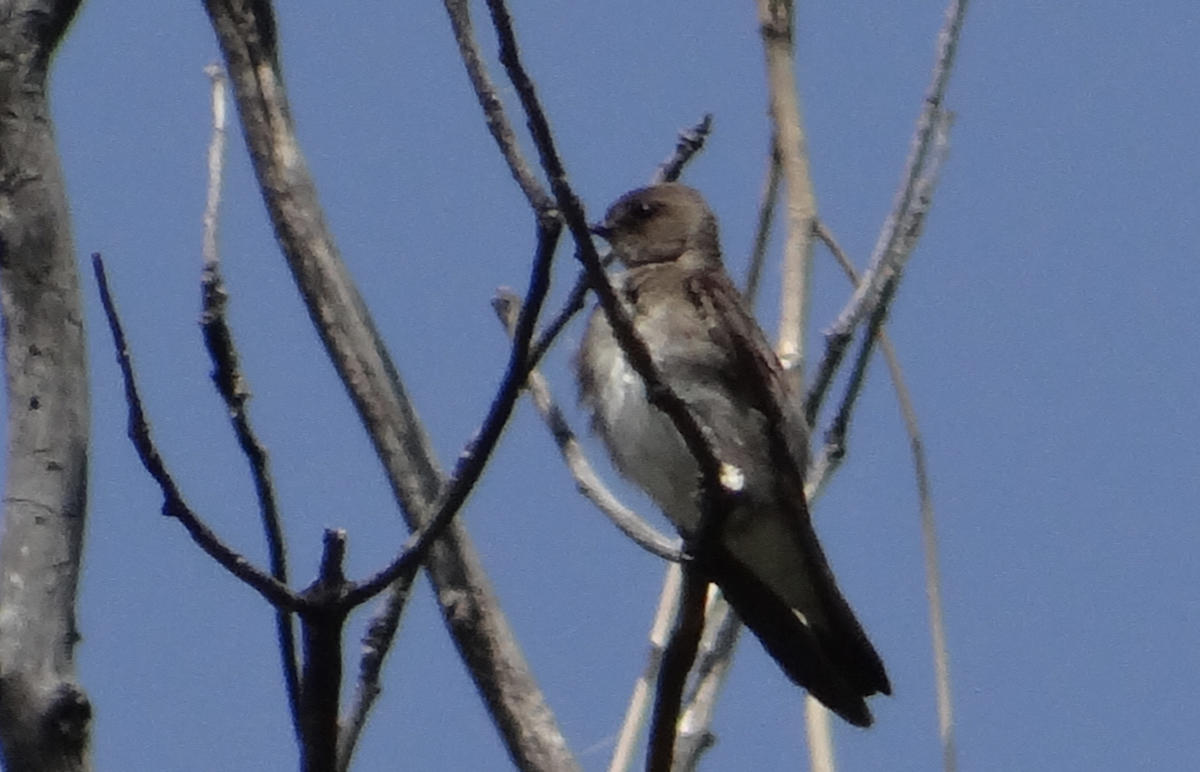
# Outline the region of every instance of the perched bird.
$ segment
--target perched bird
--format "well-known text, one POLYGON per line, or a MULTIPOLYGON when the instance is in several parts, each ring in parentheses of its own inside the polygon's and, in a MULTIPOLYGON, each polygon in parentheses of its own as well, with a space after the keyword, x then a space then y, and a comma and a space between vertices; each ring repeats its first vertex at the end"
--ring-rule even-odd
MULTIPOLYGON (((716 219, 699 192, 679 184, 661 184, 629 192, 614 203, 593 232, 607 240, 626 270, 614 278, 614 287, 664 381, 696 418, 723 469, 733 469, 741 484, 701 571, 720 587, 732 607, 790 678, 853 725, 869 726, 873 720, 864 698, 876 693, 890 694, 890 684, 881 660, 839 590, 811 523, 804 492, 807 446, 805 421, 772 347, 722 266, 716 219)), ((626 359, 602 308, 594 309, 576 362, 582 402, 592 413, 593 428, 605 442, 617 468, 652 497, 685 538, 696 534, 701 512, 699 466, 669 417, 648 402, 644 383, 626 359)))

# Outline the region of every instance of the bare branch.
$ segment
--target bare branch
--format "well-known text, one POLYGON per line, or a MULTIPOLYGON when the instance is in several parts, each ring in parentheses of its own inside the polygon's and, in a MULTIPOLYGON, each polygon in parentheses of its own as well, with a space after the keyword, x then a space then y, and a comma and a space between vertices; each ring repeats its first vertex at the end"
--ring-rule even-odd
POLYGON ((711 131, 713 115, 709 112, 698 123, 688 129, 680 131, 676 147, 671 156, 661 163, 652 178, 651 184, 657 184, 677 181, 684 167, 704 146, 707 137, 711 131))
MULTIPOLYGON (((863 339, 845 395, 826 438, 825 450, 836 463, 844 453, 844 442, 847 424, 875 338, 897 290, 902 274, 898 266, 883 285, 868 317, 868 330, 863 339)), ((942 167, 948 155, 948 130, 951 116, 943 112, 935 123, 930 155, 923 174, 914 186, 914 196, 904 230, 897 234, 895 242, 900 253, 910 254, 921 234, 942 167)), ((811 425, 815 422, 820 403, 831 381, 832 372, 823 369, 805 403, 806 416, 811 425)), ((863 277, 857 286, 861 289, 867 278, 863 277)), ((843 345, 843 350, 849 346, 850 338, 843 345)))
POLYGON ((465 0, 444 0, 461 56, 485 117, 485 121, 512 173, 533 209, 538 212, 546 212, 553 208, 553 201, 537 179, 520 150, 514 130, 505 113, 503 104, 488 73, 482 56, 474 37, 470 14, 469 2, 465 0))
POLYGON ((801 113, 800 98, 795 76, 794 45, 794 8, 792 0, 757 0, 758 14, 766 64, 769 98, 775 145, 787 184, 787 230, 784 250, 780 323, 776 351, 795 388, 803 383, 804 342, 808 315, 812 258, 812 223, 816 216, 816 204, 801 113))
POLYGON ((343 570, 346 548, 346 535, 344 531, 328 529, 324 532, 323 551, 318 578, 304 593, 307 604, 301 615, 305 659, 300 701, 300 717, 302 728, 302 772, 334 772, 338 749, 338 708, 340 697, 343 664, 342 637, 349 607, 342 600, 347 584, 343 570))
MULTIPOLYGON (((427 436, 361 298, 337 252, 316 198, 316 189, 298 146, 275 51, 270 5, 264 0, 249 5, 221 0, 205 0, 237 98, 248 148, 275 230, 310 315, 384 465, 395 496, 411 530, 418 530, 436 514, 445 482, 427 436)), ((469 538, 459 523, 453 521, 431 549, 426 563, 447 626, 518 767, 527 770, 569 770, 577 767, 522 655, 469 538)))
POLYGON ((352 589, 347 595, 346 602, 354 606, 365 602, 408 571, 415 571, 431 545, 444 531, 478 480, 507 423, 521 391, 527 371, 527 359, 536 321, 549 287, 550 268, 561 232, 561 224, 554 218, 544 218, 539 229, 537 253, 534 260, 526 302, 522 306, 516 325, 508 366, 490 410, 474 440, 462 454, 437 506, 436 514, 420 529, 413 533, 398 557, 390 565, 352 589))
POLYGON ((528 295, 531 311, 519 313, 513 324, 513 344, 508 368, 490 412, 471 447, 460 456, 459 465, 445 491, 437 513, 418 531, 413 534, 397 559, 373 577, 348 591, 343 599, 347 609, 360 604, 390 585, 392 589, 387 600, 370 625, 361 666, 361 675, 348 726, 338 749, 338 764, 341 769, 347 768, 367 716, 379 692, 378 679, 383 660, 394 638, 402 608, 417 569, 438 536, 446 528, 480 475, 518 399, 527 368, 528 354, 538 310, 549 286, 550 265, 561 231, 558 221, 550 219, 539 233, 539 245, 533 268, 528 295))
MULTIPOLYGON (((709 585, 699 653, 696 659, 694 684, 683 701, 674 753, 672 769, 679 772, 696 769, 702 755, 716 740, 710 731, 712 709, 730 663, 731 653, 741 627, 740 622, 715 586, 709 585)), ((668 566, 650 636, 650 646, 645 667, 638 679, 620 731, 608 772, 625 772, 632 768, 634 752, 654 693, 652 685, 658 681, 670 630, 681 604, 683 569, 679 564, 668 566)))
POLYGON ((427 438, 399 380, 397 372, 330 235, 317 199, 315 185, 298 146, 283 83, 277 68, 273 30, 269 3, 263 0, 248 4, 209 0, 205 2, 220 44, 234 89, 250 154, 276 234, 315 326, 389 472, 389 478, 404 509, 423 509, 438 497, 442 481, 427 438))
POLYGON ((928 175, 927 165, 933 158, 939 132, 943 130, 945 121, 943 101, 953 67, 968 0, 951 0, 938 40, 938 56, 915 132, 894 206, 876 244, 871 260, 858 289, 832 327, 838 331, 848 329, 871 312, 885 281, 901 268, 908 253, 898 249, 908 227, 912 210, 920 199, 919 182, 928 175))
MULTIPOLYGON (((272 576, 285 587, 289 584, 286 553, 280 515, 269 466, 269 455, 251 427, 247 409, 250 393, 240 368, 238 354, 226 315, 228 296, 220 273, 217 234, 226 134, 226 78, 218 65, 212 64, 205 68, 212 82, 213 135, 210 144, 208 161, 209 179, 204 219, 201 328, 206 347, 213 365, 212 379, 225 403, 236 438, 249 465, 258 501, 272 576)), ((297 741, 301 739, 299 720, 299 678, 295 632, 291 612, 276 608, 276 631, 289 706, 297 741)))
POLYGON ((203 222, 202 255, 205 267, 219 264, 219 253, 217 241, 219 209, 221 197, 227 133, 227 80, 220 66, 214 62, 205 67, 205 73, 209 76, 211 84, 212 135, 209 146, 207 163, 208 181, 203 222))
POLYGON ((925 197, 931 196, 932 188, 921 182, 937 176, 930 174, 930 162, 937 163, 936 145, 944 144, 947 119, 943 106, 944 96, 955 61, 955 57, 967 6, 967 0, 950 0, 943 26, 939 33, 937 59, 925 97, 893 208, 883 226, 867 269, 853 296, 825 334, 826 342, 824 355, 806 401, 806 413, 812 422, 834 373, 838 369, 852 338, 854 328, 872 313, 886 284, 898 275, 916 243, 913 220, 922 198, 921 188, 925 188, 925 197))
POLYGON ((143 466, 159 486, 164 499, 162 513, 179 521, 200 548, 233 575, 257 591, 276 608, 297 611, 303 606, 302 600, 281 583, 256 568, 243 556, 226 545, 199 518, 183 499, 181 491, 167 469, 153 440, 134 376, 130 354, 122 326, 110 291, 104 266, 99 253, 93 253, 92 260, 102 304, 108 321, 123 379, 129 413, 128 432, 143 466))
MULTIPOLYGON (((681 560, 677 539, 672 539, 662 534, 632 510, 624 506, 596 475, 565 416, 551 394, 546 378, 534 367, 529 371, 525 386, 537 411, 550 431, 581 493, 591 501, 624 533, 640 546, 656 556, 675 562, 681 560)), ((515 294, 501 288, 493 300, 493 307, 509 335, 513 335, 521 301, 515 294)))
POLYGON ((654 690, 668 636, 677 614, 682 594, 682 565, 671 563, 667 568, 656 612, 650 633, 646 665, 637 680, 616 743, 608 772, 627 772, 632 768, 635 750, 653 700, 654 690))
POLYGON ((539 336, 531 348, 530 359, 530 368, 536 367, 564 328, 577 313, 585 308, 586 295, 590 288, 586 271, 581 271, 563 307, 552 319, 539 336))
POLYGON ((957 768, 957 753, 954 731, 948 648, 946 637, 936 522, 926 457, 914 407, 903 378, 899 362, 891 343, 886 337, 881 337, 880 344, 887 361, 910 442, 921 510, 922 537, 926 572, 926 589, 930 610, 930 630, 934 655, 936 692, 938 708, 939 732, 943 753, 943 772, 954 772, 957 768))
POLYGON ((672 768, 677 729, 683 693, 688 675, 696 658, 699 642, 703 632, 705 605, 709 584, 692 565, 686 563, 683 567, 682 593, 676 623, 664 652, 658 676, 653 716, 647 752, 646 772, 670 772, 672 768))
POLYGON ((74 670, 74 648, 79 639, 75 611, 87 502, 89 410, 84 313, 67 201, 46 94, 47 68, 52 54, 79 6, 78 0, 13 0, 0 15, 0 167, 0 275, 8 422, 6 474, 0 564, 0 743, 4 768, 10 772, 75 772, 92 768, 88 752, 91 706, 74 670))
POLYGON ((829 710, 809 694, 805 694, 805 715, 806 733, 809 749, 811 772, 835 772, 834 752, 832 738, 832 731, 829 710))
POLYGON ((355 751, 370 712, 381 693, 380 678, 384 661, 391 648, 397 634, 402 613, 410 596, 416 573, 412 572, 402 577, 392 584, 376 612, 372 616, 363 635, 359 674, 355 693, 342 724, 338 745, 337 772, 348 772, 355 751))
POLYGON ((884 291, 869 320, 851 369, 843 397, 836 413, 824 437, 824 447, 828 452, 831 466, 826 474, 832 474, 845 456, 848 425, 856 402, 861 393, 876 338, 883 327, 897 284, 891 281, 884 286, 884 291))
POLYGON ((753 308, 757 299, 766 252, 778 197, 779 188, 782 177, 782 170, 777 142, 773 137, 768 160, 768 169, 764 180, 755 232, 755 237, 750 256, 744 294, 750 307, 753 308))
POLYGON ((743 626, 719 590, 714 587, 710 590, 702 637, 692 687, 684 699, 675 754, 674 771, 679 772, 691 772, 697 769, 703 754, 715 744, 716 738, 711 729, 718 696, 730 669, 733 654, 743 626))
MULTIPOLYGON (((942 597, 936 522, 924 446, 915 409, 894 347, 885 330, 880 330, 878 340, 888 368, 909 439, 921 511, 921 521, 926 577, 926 590, 930 607, 930 627, 934 656, 940 739, 943 747, 943 772, 953 772, 957 767, 956 745, 954 740, 952 698, 942 597)), ((852 283, 857 283, 859 278, 853 264, 826 225, 818 220, 817 234, 827 246, 852 283)))

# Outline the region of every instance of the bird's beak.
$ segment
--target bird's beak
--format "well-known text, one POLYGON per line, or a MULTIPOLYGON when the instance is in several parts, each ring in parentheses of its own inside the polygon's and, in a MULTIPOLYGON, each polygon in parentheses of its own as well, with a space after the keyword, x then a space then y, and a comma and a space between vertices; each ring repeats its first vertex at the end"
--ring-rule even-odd
POLYGON ((609 240, 612 233, 612 229, 606 221, 593 224, 589 226, 589 231, 594 234, 606 240, 609 240))

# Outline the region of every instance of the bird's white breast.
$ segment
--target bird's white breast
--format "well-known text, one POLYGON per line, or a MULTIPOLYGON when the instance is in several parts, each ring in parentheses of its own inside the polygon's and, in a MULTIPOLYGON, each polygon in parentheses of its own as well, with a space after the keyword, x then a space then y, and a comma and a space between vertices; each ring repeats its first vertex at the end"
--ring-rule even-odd
MULTIPOLYGON (((592 346, 587 366, 591 369, 596 392, 591 406, 605 426, 605 439, 620 471, 649 494, 678 528, 687 531, 695 528, 699 518, 696 497, 698 482, 698 467, 670 419, 647 401, 645 385, 614 341, 614 346, 592 346)), ((605 320, 596 319, 594 335, 612 336, 605 320)))

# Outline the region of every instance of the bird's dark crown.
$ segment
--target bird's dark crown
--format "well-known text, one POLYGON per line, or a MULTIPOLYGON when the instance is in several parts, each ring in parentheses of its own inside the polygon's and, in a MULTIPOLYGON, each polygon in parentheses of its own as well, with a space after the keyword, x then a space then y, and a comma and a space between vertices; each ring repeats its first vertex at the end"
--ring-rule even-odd
POLYGON ((684 256, 702 263, 719 262, 720 252, 716 218, 699 192, 689 187, 675 183, 665 183, 631 191, 620 198, 609 208, 603 221, 591 229, 610 242, 616 255, 627 267, 675 261, 684 256))

